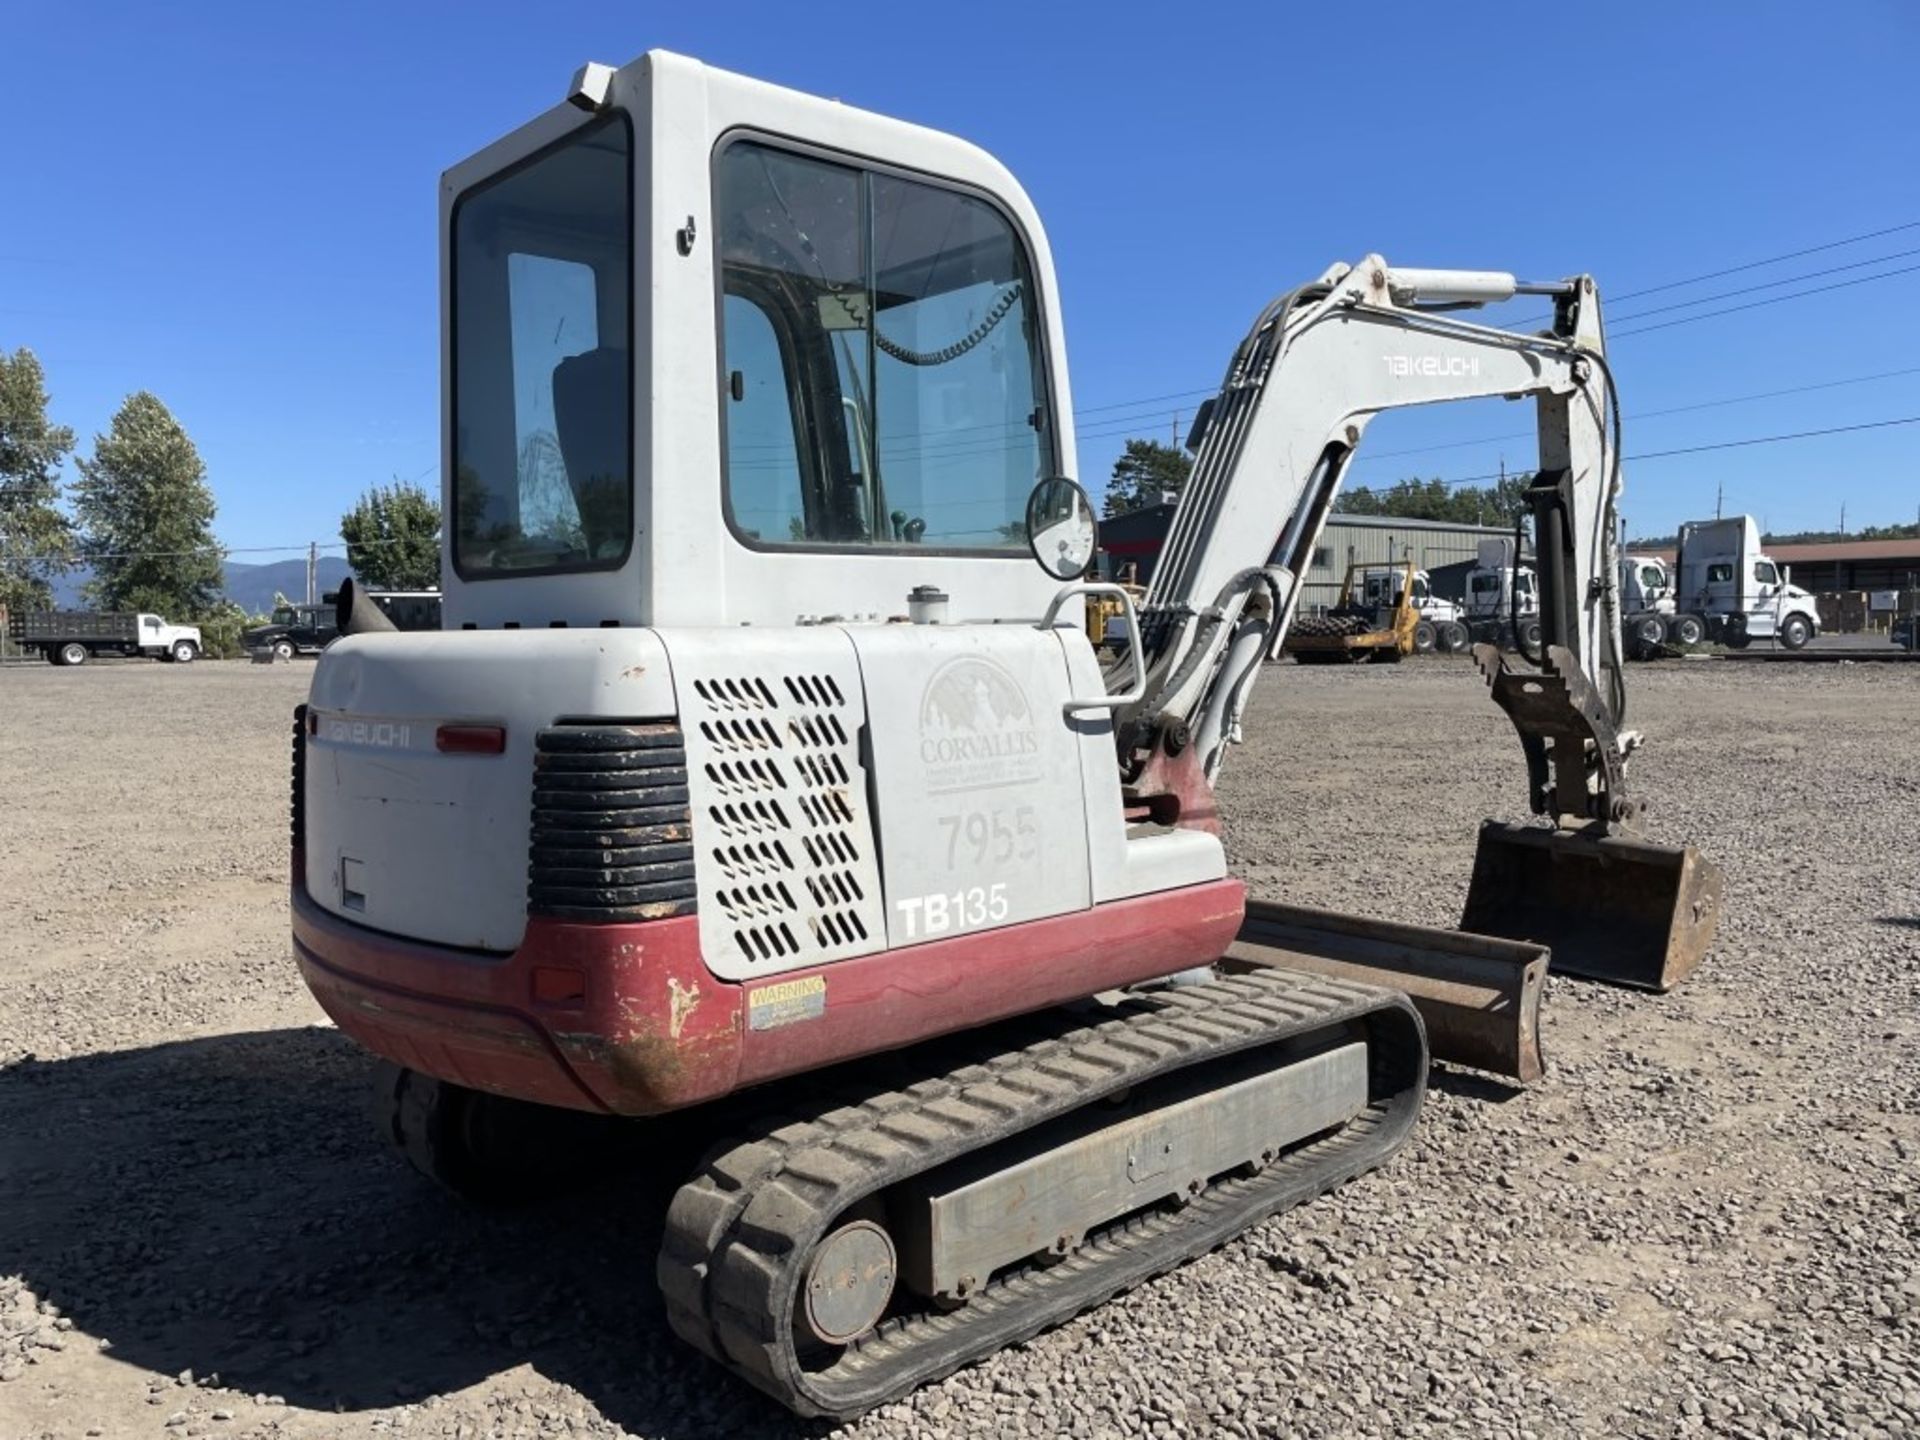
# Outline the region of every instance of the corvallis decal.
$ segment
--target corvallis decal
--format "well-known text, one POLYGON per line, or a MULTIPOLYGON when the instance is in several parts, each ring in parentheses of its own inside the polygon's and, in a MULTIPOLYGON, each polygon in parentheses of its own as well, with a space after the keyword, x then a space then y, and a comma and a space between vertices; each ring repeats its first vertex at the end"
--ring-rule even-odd
POLYGON ((934 672, 925 689, 919 710, 920 756, 925 766, 930 794, 1031 782, 1041 776, 1040 740, 1029 701, 1015 678, 1001 665, 983 657, 970 656, 951 660, 934 672))

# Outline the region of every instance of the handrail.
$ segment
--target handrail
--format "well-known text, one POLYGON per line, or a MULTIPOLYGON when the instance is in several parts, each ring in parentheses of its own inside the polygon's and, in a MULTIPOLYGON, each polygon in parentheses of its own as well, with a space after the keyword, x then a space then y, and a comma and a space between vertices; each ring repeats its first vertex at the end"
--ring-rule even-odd
POLYGON ((1072 597, 1099 594, 1118 596, 1122 602, 1135 681, 1134 688, 1125 694, 1069 699, 1062 704, 1063 713, 1070 716, 1084 711, 1117 709, 1138 703, 1146 694, 1146 672, 1137 614, 1132 594, 1121 585, 1107 582, 1081 582, 1061 587, 1049 605, 1037 628, 1048 631, 1055 627, 1057 615, 1063 604, 1072 597))

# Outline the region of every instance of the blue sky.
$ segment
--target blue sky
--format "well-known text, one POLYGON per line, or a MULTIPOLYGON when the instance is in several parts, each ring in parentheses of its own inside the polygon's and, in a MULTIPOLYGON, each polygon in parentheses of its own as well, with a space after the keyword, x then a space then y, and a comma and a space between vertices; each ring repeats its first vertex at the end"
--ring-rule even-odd
MULTIPOLYGON (((437 485, 436 188, 439 171, 553 103, 582 60, 621 62, 655 46, 961 134, 999 155, 1034 195, 1055 247, 1087 479, 1097 489, 1127 433, 1167 436, 1213 383, 1256 310, 1275 292, 1375 249, 1399 264, 1509 269, 1536 278, 1589 270, 1616 295, 1920 220, 1920 131, 1912 110, 1920 10, 1899 0, 1823 4, 1370 6, 1350 13, 1283 6, 737 5, 204 4, 78 4, 16 8, 0 51, 0 91, 12 133, 0 241, 0 346, 31 345, 46 363, 57 416, 89 442, 127 392, 148 387, 174 408, 202 450, 220 505, 217 533, 235 549, 337 539, 337 518, 363 488, 399 476, 437 485)), ((1910 342, 1920 269, 1884 280, 1614 340, 1630 454, 1920 415, 1920 360, 1910 342), (1754 401, 1737 397, 1870 376, 1882 378, 1754 401)), ((1920 424, 1631 464, 1625 508, 1635 534, 1712 512, 1716 491, 1780 529, 1911 521, 1920 513, 1920 424)), ((1460 443, 1529 429, 1527 413, 1493 402, 1382 418, 1355 468, 1356 481, 1476 474, 1528 462, 1526 440, 1460 443)), ((1920 264, 1920 225, 1615 307, 1614 332, 1636 311, 1845 265, 1857 268, 1731 298, 1731 305, 1920 264)))

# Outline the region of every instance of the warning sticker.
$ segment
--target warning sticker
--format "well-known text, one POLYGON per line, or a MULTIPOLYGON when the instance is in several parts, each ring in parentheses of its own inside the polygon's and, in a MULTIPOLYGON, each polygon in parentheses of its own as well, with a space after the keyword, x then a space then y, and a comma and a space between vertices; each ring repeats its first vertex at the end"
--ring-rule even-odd
POLYGON ((749 989, 747 996, 748 1023, 751 1030, 765 1030, 820 1017, 825 1010, 826 982, 823 976, 815 975, 749 989))

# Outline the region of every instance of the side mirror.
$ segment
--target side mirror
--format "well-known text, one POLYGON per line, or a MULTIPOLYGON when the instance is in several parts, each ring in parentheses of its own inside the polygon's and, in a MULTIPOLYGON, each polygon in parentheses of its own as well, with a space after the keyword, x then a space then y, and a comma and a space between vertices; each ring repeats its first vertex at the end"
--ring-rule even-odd
POLYGON ((1026 507, 1025 524, 1028 542, 1039 565, 1053 578, 1064 581, 1080 577, 1092 562, 1097 545, 1097 524, 1089 497, 1078 483, 1063 476, 1040 480, 1031 493, 1026 507))

